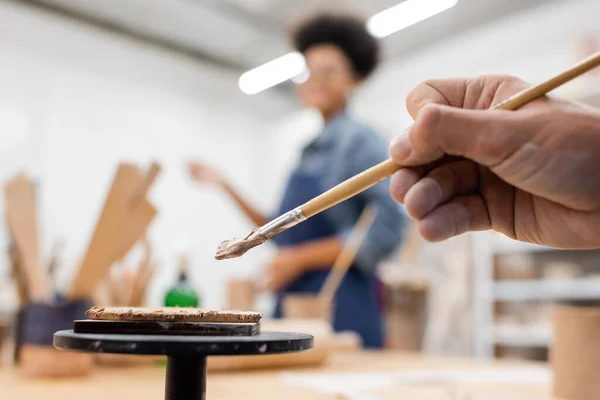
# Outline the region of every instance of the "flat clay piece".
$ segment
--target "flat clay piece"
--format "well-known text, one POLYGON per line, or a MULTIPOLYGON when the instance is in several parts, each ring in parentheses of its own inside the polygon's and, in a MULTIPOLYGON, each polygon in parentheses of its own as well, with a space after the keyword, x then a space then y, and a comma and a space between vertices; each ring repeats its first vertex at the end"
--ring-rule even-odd
POLYGON ((180 322, 231 323, 256 323, 260 321, 262 317, 261 313, 250 311, 239 311, 227 310, 213 311, 194 308, 182 308, 172 307, 154 308, 132 307, 100 307, 94 306, 85 313, 93 320, 134 321, 180 322))
POLYGON ((74 323, 74 333, 99 334, 167 335, 219 336, 253 336, 259 334, 259 323, 211 323, 189 322, 170 322, 148 321, 125 321, 103 320, 76 320, 74 323))

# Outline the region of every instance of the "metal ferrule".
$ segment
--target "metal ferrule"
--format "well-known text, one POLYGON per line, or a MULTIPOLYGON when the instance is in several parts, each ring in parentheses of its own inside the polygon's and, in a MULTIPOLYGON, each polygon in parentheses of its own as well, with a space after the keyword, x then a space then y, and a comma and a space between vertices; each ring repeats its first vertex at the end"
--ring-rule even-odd
POLYGON ((270 237, 273 235, 291 227, 307 219, 306 218, 301 208, 299 207, 280 216, 259 228, 254 231, 246 240, 251 240, 259 236, 263 236, 270 237))

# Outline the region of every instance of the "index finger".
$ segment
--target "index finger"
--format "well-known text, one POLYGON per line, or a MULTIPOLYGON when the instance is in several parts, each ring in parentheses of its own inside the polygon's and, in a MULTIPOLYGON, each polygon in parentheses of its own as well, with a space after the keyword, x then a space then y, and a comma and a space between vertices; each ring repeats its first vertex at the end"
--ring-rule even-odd
POLYGON ((417 119, 420 110, 427 104, 437 104, 458 107, 462 106, 465 90, 466 92, 467 79, 458 78, 454 79, 435 79, 424 81, 409 92, 406 99, 406 107, 413 120, 417 119))
POLYGON ((487 75, 474 78, 433 79, 425 81, 413 89, 408 95, 406 99, 407 110, 413 119, 417 119, 420 110, 428 104, 436 104, 469 109, 488 109, 494 105, 527 88, 529 84, 515 77, 507 75, 487 75))

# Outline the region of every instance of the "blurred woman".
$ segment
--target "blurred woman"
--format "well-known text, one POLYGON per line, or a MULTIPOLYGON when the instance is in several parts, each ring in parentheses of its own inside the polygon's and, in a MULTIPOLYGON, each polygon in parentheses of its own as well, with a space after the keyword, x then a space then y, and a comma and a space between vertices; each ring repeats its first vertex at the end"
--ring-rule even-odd
MULTIPOLYGON (((379 49, 377 41, 367 32, 363 21, 346 16, 320 15, 300 25, 292 37, 296 49, 304 55, 310 77, 298 87, 297 93, 304 106, 318 109, 326 123, 319 136, 303 149, 299 163, 289 177, 283 197, 276 215, 285 213, 360 172, 388 158, 387 144, 373 129, 352 119, 346 107, 354 90, 368 78, 377 66, 379 49)), ((403 215, 389 193, 389 182, 382 182, 354 197, 311 218, 300 224, 277 235, 271 240, 279 246, 279 253, 267 267, 267 285, 276 295, 275 317, 280 317, 282 300, 287 293, 317 293, 324 282, 330 268, 342 250, 343 245, 366 204, 375 205, 377 216, 356 256, 355 261, 336 293, 333 326, 336 331, 354 331, 360 335, 366 348, 380 348, 383 343, 383 326, 377 288, 376 266, 383 259, 389 256, 400 242, 404 223, 403 215)), ((198 181, 210 181, 222 187, 257 226, 267 223, 273 216, 266 217, 252 207, 215 171, 200 163, 193 163, 190 174, 198 181)))

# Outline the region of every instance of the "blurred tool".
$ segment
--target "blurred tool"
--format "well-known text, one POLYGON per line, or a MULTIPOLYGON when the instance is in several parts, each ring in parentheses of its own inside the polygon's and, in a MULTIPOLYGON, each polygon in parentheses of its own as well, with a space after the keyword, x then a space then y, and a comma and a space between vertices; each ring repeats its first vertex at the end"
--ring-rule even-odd
MULTIPOLYGON (((367 189, 389 177, 401 167, 389 159, 347 180, 300 206, 284 214, 259 228, 255 229, 243 239, 226 240, 219 245, 215 258, 219 260, 239 257, 245 254, 250 249, 260 245, 274 236, 339 203, 367 189)), ((527 89, 494 106, 489 110, 514 110, 528 103, 545 95, 552 90, 588 71, 600 65, 600 52, 597 52, 560 74, 542 83, 527 89)))

